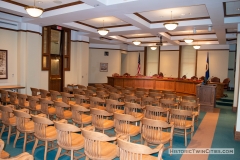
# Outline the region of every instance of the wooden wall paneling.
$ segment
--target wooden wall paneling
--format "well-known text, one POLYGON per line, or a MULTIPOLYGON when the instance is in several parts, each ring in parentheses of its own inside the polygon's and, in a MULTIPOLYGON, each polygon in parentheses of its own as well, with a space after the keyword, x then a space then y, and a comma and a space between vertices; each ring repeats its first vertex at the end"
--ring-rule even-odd
POLYGON ((108 79, 108 84, 112 86, 114 86, 114 78, 112 77, 107 77, 108 79))
POLYGON ((164 86, 164 90, 175 91, 175 81, 165 81, 164 86))
POLYGON ((123 83, 123 79, 121 78, 122 79, 115 78, 114 81, 114 86, 119 86, 124 87, 123 83))
POLYGON ((189 94, 194 94, 194 89, 193 89, 195 85, 193 84, 195 83, 184 83, 184 91, 182 92, 189 94))
POLYGON ((134 80, 134 87, 137 88, 144 88, 144 81, 146 80, 134 80))
POLYGON ((134 87, 134 79, 124 79, 123 83, 124 87, 134 87))
POLYGON ((155 80, 145 80, 144 83, 144 88, 150 89, 154 89, 155 80))
POLYGON ((155 88, 155 89, 164 90, 164 85, 165 81, 156 81, 155 88))
POLYGON ((176 82, 176 92, 182 92, 183 94, 184 91, 184 87, 185 89, 184 84, 186 83, 180 82, 176 82))

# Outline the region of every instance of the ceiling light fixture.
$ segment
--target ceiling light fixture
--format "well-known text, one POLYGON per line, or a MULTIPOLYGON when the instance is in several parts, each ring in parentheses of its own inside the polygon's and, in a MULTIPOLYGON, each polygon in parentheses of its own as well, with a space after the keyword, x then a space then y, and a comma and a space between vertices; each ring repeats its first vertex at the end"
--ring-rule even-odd
POLYGON ((33 17, 37 17, 41 16, 44 11, 43 9, 35 6, 35 0, 34 1, 34 6, 29 6, 25 7, 25 9, 29 15, 33 17))
POLYGON ((183 40, 187 43, 192 43, 193 41, 193 39, 187 38, 183 40))
MULTIPOLYGON (((167 22, 163 24, 167 30, 174 30, 178 25, 178 23, 174 22, 167 22)), ((172 10, 171 12, 171 21, 172 19, 172 10)))
POLYGON ((193 48, 196 49, 200 49, 201 46, 199 45, 193 45, 193 48))
POLYGON ((103 36, 107 35, 109 31, 110 30, 105 29, 104 26, 104 19, 103 22, 103 27, 104 28, 100 29, 97 30, 100 35, 103 36))
POLYGON ((151 48, 150 46, 151 50, 156 50, 158 48, 155 46, 151 46, 151 48))
POLYGON ((137 40, 133 40, 135 41, 132 41, 134 45, 140 45, 141 43, 141 41, 137 40))
POLYGON ((208 27, 208 32, 211 32, 212 28, 212 26, 210 24, 208 27))
POLYGON ((162 40, 162 36, 158 37, 160 38, 160 42, 155 44, 158 46, 162 46, 163 44, 162 40))

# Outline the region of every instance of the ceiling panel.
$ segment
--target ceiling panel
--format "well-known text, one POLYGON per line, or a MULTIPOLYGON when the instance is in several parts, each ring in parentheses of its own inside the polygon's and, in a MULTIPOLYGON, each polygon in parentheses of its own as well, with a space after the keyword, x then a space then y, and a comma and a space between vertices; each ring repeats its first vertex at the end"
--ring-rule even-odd
POLYGON ((233 1, 231 2, 226 2, 226 15, 240 15, 240 1, 233 1))
POLYGON ((176 8, 160 9, 162 10, 149 11, 138 13, 141 15, 152 22, 158 21, 171 20, 171 10, 172 12, 172 19, 185 19, 194 18, 205 17, 209 17, 208 11, 207 10, 205 6, 206 5, 195 5, 197 6, 192 6, 176 8))
POLYGON ((130 38, 134 38, 143 37, 147 37, 154 36, 150 33, 143 33, 139 34, 134 34, 122 35, 123 37, 130 38))
POLYGON ((237 32, 237 28, 230 28, 226 29, 227 31, 227 33, 236 33, 237 32))
MULTIPOLYGON (((193 30, 189 30, 185 31, 176 31, 168 32, 169 34, 174 36, 175 35, 194 35, 193 30)), ((215 31, 212 29, 211 31, 205 30, 196 30, 196 33, 194 34, 215 34, 215 31)))

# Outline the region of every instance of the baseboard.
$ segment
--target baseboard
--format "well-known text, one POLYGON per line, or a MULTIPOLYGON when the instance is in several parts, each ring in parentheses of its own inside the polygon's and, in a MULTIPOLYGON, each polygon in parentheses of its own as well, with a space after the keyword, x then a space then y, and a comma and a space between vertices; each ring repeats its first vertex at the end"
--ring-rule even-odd
POLYGON ((237 107, 232 106, 234 107, 232 107, 232 112, 236 113, 237 111, 237 107))
POLYGON ((240 141, 240 132, 238 131, 236 131, 236 126, 234 126, 234 140, 239 141, 240 141))

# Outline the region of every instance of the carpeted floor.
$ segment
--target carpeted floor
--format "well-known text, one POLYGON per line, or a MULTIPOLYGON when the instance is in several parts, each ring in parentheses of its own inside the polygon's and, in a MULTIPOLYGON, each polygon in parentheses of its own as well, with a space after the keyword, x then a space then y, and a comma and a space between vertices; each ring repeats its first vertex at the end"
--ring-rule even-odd
MULTIPOLYGON (((224 160, 229 158, 230 159, 236 160, 240 159, 240 142, 234 140, 233 129, 236 122, 236 113, 233 113, 231 107, 226 105, 216 105, 216 107, 220 109, 220 112, 216 128, 214 135, 212 144, 212 148, 234 148, 236 152, 232 155, 227 154, 223 155, 211 154, 209 156, 209 160, 224 160)), ((15 136, 14 134, 12 137, 11 135, 11 140, 9 145, 5 144, 5 146, 4 150, 5 150, 11 154, 11 156, 15 156, 21 153, 22 149, 23 139, 19 140, 18 141, 16 147, 17 148, 13 148, 13 143, 15 136)), ((184 145, 184 137, 182 136, 174 135, 173 142, 173 148, 186 148, 184 145)), ((180 154, 173 154, 171 157, 168 152, 169 151, 165 151, 162 156, 164 160, 178 160, 180 159, 182 155, 180 154)), ((35 160, 43 160, 44 148, 40 147, 36 149, 34 156, 35 160)), ((47 159, 50 160, 54 159, 57 151, 57 149, 56 149, 49 152, 48 153, 47 159)), ((195 125, 195 133, 198 128, 199 125, 205 116, 206 113, 202 112, 201 111, 199 118, 199 120, 198 125, 195 125)), ((233 92, 228 92, 227 91, 228 97, 222 99, 227 99, 224 101, 230 101, 230 104, 233 97, 233 92)), ((26 151, 30 153, 32 152, 33 142, 27 144, 26 151)), ((132 141, 139 143, 140 138, 139 134, 138 136, 132 137, 131 140, 132 141)), ((63 156, 58 159, 62 160, 67 160, 71 159, 67 156, 63 156)), ((106 134, 110 135, 114 135, 114 132, 115 131, 111 130, 106 132, 106 134)), ((6 142, 7 137, 7 133, 4 133, 2 139, 6 142)), ((191 140, 189 135, 188 140, 188 145, 190 141, 191 140)), ((85 157, 84 157, 80 159, 85 159, 85 157)), ((219 101, 223 101, 225 100, 221 100, 219 101)), ((157 156, 157 154, 153 155, 157 156)), ((200 137, 203 138, 205 137, 200 137)), ((153 147, 155 146, 150 146, 153 147)))

